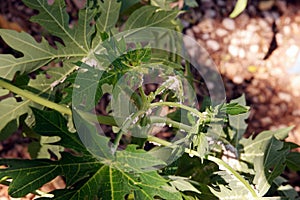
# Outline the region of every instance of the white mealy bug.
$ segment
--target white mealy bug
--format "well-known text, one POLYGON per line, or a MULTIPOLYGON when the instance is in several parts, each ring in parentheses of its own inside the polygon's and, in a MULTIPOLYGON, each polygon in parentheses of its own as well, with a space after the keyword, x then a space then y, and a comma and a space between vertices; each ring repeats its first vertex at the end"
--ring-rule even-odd
POLYGON ((177 76, 169 76, 167 82, 166 80, 163 84, 163 86, 167 86, 165 87, 172 90, 175 90, 176 91, 181 85, 180 81, 177 76))
POLYGON ((85 57, 87 58, 82 59, 82 63, 83 62, 88 65, 94 67, 98 65, 98 62, 93 58, 85 57))

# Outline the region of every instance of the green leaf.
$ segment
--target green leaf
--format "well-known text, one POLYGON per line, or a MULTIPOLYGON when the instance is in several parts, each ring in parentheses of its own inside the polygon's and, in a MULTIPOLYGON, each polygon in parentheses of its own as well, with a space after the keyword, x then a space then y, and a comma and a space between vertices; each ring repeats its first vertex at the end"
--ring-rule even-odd
MULTIPOLYGON (((69 29, 69 17, 65 10, 65 4, 63 0, 55 1, 53 5, 48 5, 47 1, 33 0, 35 1, 23 1, 29 6, 40 11, 39 15, 33 18, 33 20, 45 26, 49 32, 59 37, 63 40, 65 46, 57 43, 57 49, 52 48, 44 38, 39 44, 28 34, 23 32, 19 33, 11 30, 0 30, 0 35, 5 42, 14 49, 23 53, 23 57, 15 58, 11 55, 0 55, 0 77, 12 80, 16 72, 20 72, 21 74, 33 71, 47 64, 53 60, 64 58, 66 58, 63 68, 52 68, 46 72, 52 77, 48 79, 41 73, 36 79, 30 81, 28 86, 32 89, 34 89, 36 94, 45 96, 46 92, 48 99, 52 93, 51 90, 58 84, 68 75, 76 69, 76 67, 70 63, 87 55, 91 41, 91 36, 94 32, 94 28, 89 24, 94 15, 95 15, 93 9, 85 9, 79 12, 79 20, 76 29, 69 29)), ((0 117, 10 116, 15 119, 24 113, 30 113, 29 105, 41 108, 39 105, 31 103, 30 100, 24 99, 16 104, 12 98, 8 100, 10 105, 15 105, 13 109, 8 110, 0 117)), ((2 119, 0 129, 1 129, 9 122, 2 119)), ((26 122, 30 125, 34 122, 33 118, 28 118, 26 122)), ((6 102, 2 103, 1 109, 5 107, 7 110, 6 102)))
POLYGON ((290 127, 288 128, 284 128, 274 131, 264 131, 257 135, 254 140, 252 137, 245 139, 247 138, 243 138, 240 140, 240 144, 244 147, 241 153, 241 159, 250 163, 252 163, 255 158, 258 157, 263 156, 265 152, 263 151, 262 147, 264 148, 272 139, 274 137, 278 140, 282 140, 286 138, 291 130, 292 128, 290 127))
POLYGON ((245 161, 250 163, 254 163, 254 167, 255 173, 254 182, 259 192, 260 196, 263 196, 269 189, 274 179, 281 174, 285 167, 285 163, 286 157, 289 152, 289 148, 284 148, 284 142, 280 141, 286 138, 291 128, 285 128, 277 131, 267 131, 261 132, 253 141, 251 137, 247 139, 243 138, 240 142, 244 147, 241 155, 241 159, 245 161))
POLYGON ((240 181, 235 178, 236 177, 232 175, 225 171, 220 171, 215 173, 221 176, 228 185, 218 184, 219 189, 215 189, 212 187, 210 187, 211 192, 218 197, 218 198, 223 200, 228 199, 232 200, 234 199, 239 200, 243 199, 244 200, 252 200, 254 199, 253 195, 249 192, 249 190, 244 187, 240 182, 240 181))
POLYGON ((284 197, 288 199, 299 200, 300 198, 297 192, 291 185, 287 184, 288 182, 288 180, 284 179, 284 178, 280 176, 278 177, 274 180, 274 184, 278 187, 277 189, 280 194, 283 194, 284 197))
MULTIPOLYGON (((93 5, 87 5, 85 9, 79 11, 79 16, 78 25, 71 29, 69 26, 69 17, 66 11, 66 6, 64 0, 55 0, 53 4, 49 5, 47 1, 37 0, 24 0, 23 2, 28 6, 39 11, 39 14, 31 18, 31 21, 38 23, 41 25, 51 34, 61 38, 63 41, 65 46, 68 48, 69 52, 72 50, 74 54, 85 54, 88 52, 91 41, 91 36, 95 31, 93 26, 90 26, 90 23, 94 17, 97 11, 93 8, 93 5)), ((59 48, 63 46, 57 44, 59 48)))
POLYGON ((116 155, 116 162, 111 163, 109 166, 103 166, 100 178, 100 188, 103 188, 100 192, 100 196, 104 199, 124 199, 124 196, 132 191, 134 192, 135 199, 153 199, 154 196, 158 196, 164 199, 181 199, 179 192, 178 192, 167 184, 167 180, 163 179, 157 172, 153 171, 154 167, 165 163, 161 161, 156 159, 149 154, 142 150, 135 150, 136 146, 130 146, 124 151, 118 151, 116 155))
POLYGON ((288 168, 294 171, 300 171, 300 153, 298 152, 291 152, 287 155, 286 160, 288 168))
POLYGON ((32 109, 36 119, 36 123, 34 128, 33 130, 37 133, 42 136, 48 136, 49 138, 45 139, 50 141, 53 140, 56 142, 51 142, 52 145, 57 145, 72 149, 80 153, 90 154, 86 151, 85 147, 82 143, 80 139, 76 133, 69 133, 67 125, 67 121, 59 112, 55 111, 43 111, 33 108, 32 109), (56 141, 57 136, 60 137, 60 141, 56 141))
POLYGON ((28 34, 24 32, 19 33, 15 31, 11 30, 0 29, 0 35, 5 42, 11 47, 16 50, 22 52, 24 56, 17 58, 11 55, 7 54, 0 54, 0 76, 5 79, 12 80, 16 72, 20 72, 22 74, 27 72, 31 72, 47 64, 57 56, 56 51, 53 47, 52 48, 44 38, 40 43, 36 42, 34 38, 28 34))
POLYGON ((51 157, 51 153, 50 155, 49 150, 54 154, 56 155, 59 160, 61 156, 59 152, 63 151, 65 149, 61 146, 55 145, 51 145, 54 143, 60 140, 60 138, 58 137, 52 136, 54 137, 48 137, 42 136, 38 138, 38 141, 31 142, 28 147, 28 152, 29 152, 31 157, 34 158, 50 159, 51 157))
POLYGON ((73 88, 72 92, 69 92, 67 98, 72 99, 72 104, 76 107, 81 105, 83 110, 89 110, 95 106, 101 98, 103 94, 102 85, 107 84, 111 85, 116 79, 118 72, 112 71, 104 71, 92 68, 83 63, 80 70, 67 78, 66 82, 73 83, 73 88), (77 98, 72 98, 72 96, 75 97, 77 98), (84 109, 83 107, 84 104, 84 109))
POLYGON ((141 1, 139 0, 121 0, 121 7, 120 11, 121 13, 125 12, 130 8, 134 6, 134 5, 139 3, 141 1))
MULTIPOLYGON (((247 127, 247 123, 244 121, 249 117, 250 113, 242 113, 244 114, 234 115, 229 115, 229 119, 230 125, 235 132, 233 136, 231 136, 231 140, 232 138, 235 142, 235 146, 237 147, 238 142, 242 137, 245 132, 247 127)), ((243 94, 242 96, 236 99, 231 101, 230 103, 238 103, 239 105, 246 106, 245 96, 243 94)))
POLYGON ((76 129, 78 133, 78 135, 80 139, 84 145, 89 151, 91 153, 97 158, 100 160, 109 160, 113 159, 113 154, 112 149, 109 145, 109 138, 105 136, 101 135, 97 129, 96 125, 91 122, 87 121, 85 118, 85 113, 80 111, 76 111, 74 112, 73 113, 73 118, 76 129))
MULTIPOLYGON (((70 73, 75 70, 75 66, 71 65, 66 65, 63 67, 55 67, 48 70, 47 73, 51 78, 46 78, 44 74, 39 74, 36 78, 29 81, 27 89, 33 90, 31 89, 34 88, 33 92, 37 95, 48 99, 56 92, 53 89, 54 86, 58 84, 70 73)), ((17 126, 19 125, 18 118, 25 113, 29 113, 26 122, 29 126, 33 124, 34 120, 32 116, 30 106, 36 107, 38 108, 42 108, 42 106, 38 104, 34 103, 28 99, 22 98, 22 101, 16 102, 15 97, 10 97, 6 99, 1 101, 0 102, 0 110, 2 111, 2 115, 0 117, 0 131, 5 127, 7 123, 14 119, 17 120, 17 126)))
POLYGON ((64 176, 66 181, 67 189, 54 191, 55 199, 68 199, 72 200, 79 199, 99 199, 100 197, 104 199, 124 199, 125 195, 129 194, 133 192, 136 199, 153 199, 155 195, 165 199, 181 199, 180 194, 177 190, 168 185, 167 181, 154 171, 145 171, 142 169, 150 169, 162 162, 155 159, 142 150, 136 150, 134 146, 131 146, 124 151, 117 152, 116 159, 106 160, 104 165, 98 160, 90 156, 85 154, 81 158, 67 153, 62 153, 62 158, 58 161, 54 161, 42 159, 32 160, 6 159, 0 160, 0 165, 5 164, 9 167, 5 169, 0 169, 0 179, 7 176, 13 179, 9 189, 9 194, 14 197, 21 197, 41 186, 59 175, 64 176), (24 179, 25 176, 29 178, 24 179))
POLYGON ((172 2, 172 0, 151 0, 151 5, 154 6, 158 7, 164 10, 171 10, 171 6, 170 5, 172 2))
POLYGON ((264 154, 266 155, 255 158, 254 163, 254 169, 256 173, 253 181, 256 185, 257 189, 259 192, 262 197, 267 191, 268 191, 271 186, 271 185, 275 178, 279 176, 283 171, 285 167, 285 163, 286 157, 289 153, 289 149, 284 149, 283 146, 283 142, 279 141, 274 138, 272 138, 270 142, 263 148, 262 146, 262 150, 266 153, 264 154))
POLYGON ((65 10, 65 5, 64 0, 60 0, 54 1, 53 5, 49 5, 47 1, 35 0, 24 0, 24 3, 28 6, 39 11, 37 16, 32 17, 32 21, 39 23, 52 34, 62 39, 64 45, 56 42, 57 49, 52 48, 44 38, 40 43, 36 42, 34 38, 28 34, 23 32, 19 33, 11 30, 0 30, 0 36, 10 47, 24 54, 21 58, 16 58, 11 55, 0 55, 0 77, 7 79, 12 80, 16 72, 20 71, 21 74, 31 72, 45 65, 54 60, 64 58, 68 59, 73 58, 79 59, 87 55, 91 44, 92 35, 95 31, 95 27, 89 25, 95 15, 95 9, 91 9, 89 8, 79 11, 79 16, 78 25, 73 29, 69 28, 69 18, 67 13, 65 10))
POLYGON ((197 145, 197 151, 201 158, 202 160, 207 153, 208 153, 209 147, 208 141, 204 133, 200 133, 197 137, 196 141, 193 141, 193 143, 196 147, 197 145))
POLYGON ((146 172, 139 174, 126 173, 118 167, 106 166, 101 167, 101 173, 99 176, 100 187, 103 189, 100 192, 100 196, 104 199, 113 199, 117 200, 120 199, 124 199, 125 195, 133 191, 135 199, 147 199, 151 200, 154 199, 154 196, 163 198, 164 199, 177 200, 181 199, 180 194, 172 187, 168 186, 167 181, 157 174, 157 172, 146 172))
POLYGON ((120 7, 121 9, 121 3, 116 0, 111 0, 107 1, 98 1, 99 7, 100 7, 99 12, 100 12, 100 16, 97 22, 97 25, 100 31, 103 32, 107 31, 114 27, 119 17, 120 7))
POLYGON ((169 11, 159 10, 157 7, 153 6, 143 6, 132 13, 129 17, 125 25, 125 30, 129 30, 137 28, 146 27, 158 27, 169 28, 173 28, 176 26, 170 22, 175 19, 175 18, 178 14, 178 11, 169 11))
POLYGON ((28 107, 24 106, 23 102, 17 102, 15 98, 14 97, 10 97, 0 101, 0 108, 1 112, 0 121, 0 130, 4 130, 2 129, 10 122, 14 120, 19 118, 22 115, 28 112, 28 107))
POLYGON ((196 193, 201 194, 201 192, 191 184, 189 179, 185 177, 175 176, 170 176, 168 177, 172 180, 174 180, 170 182, 170 184, 178 189, 178 190, 183 191, 191 191, 196 193))
POLYGON ((221 107, 220 111, 223 112, 224 112, 230 115, 237 115, 245 113, 249 111, 249 107, 238 104, 240 103, 232 102, 234 103, 225 104, 221 107))
MULTIPOLYGON (((2 141, 6 139, 13 133, 16 131, 17 131, 18 127, 18 123, 17 120, 13 120, 11 121, 7 124, 6 125, 3 129, 0 129, 0 141, 2 141)), ((1 106, 1 101, 0 104, 1 106)))
POLYGON ((188 6, 192 8, 197 7, 198 7, 198 4, 196 0, 185 0, 185 4, 188 6))
POLYGON ((234 9, 230 15, 230 18, 234 18, 238 16, 241 12, 243 12, 247 5, 247 1, 249 0, 238 0, 236 4, 234 9))
POLYGON ((73 184, 89 174, 92 173, 100 167, 100 163, 99 163, 94 159, 90 157, 76 157, 71 155, 67 153, 62 153, 62 159, 59 161, 53 161, 44 159, 34 160, 7 159, 0 160, 0 164, 8 165, 8 168, 0 169, 0 179, 4 177, 9 177, 13 179, 9 187, 8 191, 10 196, 15 197, 22 197, 31 192, 41 187, 41 186, 55 178, 56 176, 61 175, 65 177, 66 183, 68 186, 73 184))

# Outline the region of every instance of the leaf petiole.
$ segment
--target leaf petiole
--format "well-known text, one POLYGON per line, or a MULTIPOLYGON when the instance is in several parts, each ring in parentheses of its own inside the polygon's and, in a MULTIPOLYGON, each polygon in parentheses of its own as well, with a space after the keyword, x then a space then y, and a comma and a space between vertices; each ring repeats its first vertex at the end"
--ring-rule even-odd
POLYGON ((202 120, 205 120, 206 119, 206 115, 197 110, 198 109, 192 108, 190 107, 179 103, 173 102, 154 102, 156 103, 152 103, 148 106, 151 108, 159 106, 163 106, 176 107, 184 109, 188 111, 189 111, 194 114, 202 120))
POLYGON ((58 104, 43 98, 38 96, 35 94, 26 90, 21 89, 5 81, 0 79, 0 87, 6 88, 7 89, 14 93, 19 95, 25 98, 29 99, 34 102, 44 106, 55 110, 63 114, 70 115, 72 115, 71 109, 66 106, 58 104))

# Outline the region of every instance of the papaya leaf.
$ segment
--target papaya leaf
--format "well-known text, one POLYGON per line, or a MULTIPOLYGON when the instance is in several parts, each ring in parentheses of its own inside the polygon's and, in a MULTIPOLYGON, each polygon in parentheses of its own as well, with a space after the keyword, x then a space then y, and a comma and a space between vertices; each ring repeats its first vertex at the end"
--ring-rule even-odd
POLYGON ((135 7, 133 6, 141 2, 139 1, 141 0, 121 0, 121 6, 120 13, 128 12, 126 11, 131 9, 129 8, 135 7))
POLYGON ((22 115, 28 112, 28 107, 24 106, 23 107, 23 102, 17 102, 15 98, 14 97, 10 97, 0 101, 0 108, 1 112, 0 121, 0 130, 3 130, 6 126, 9 123, 15 119, 17 119, 22 115))
POLYGON ((275 185, 279 188, 277 189, 280 194, 283 194, 280 196, 284 196, 283 199, 291 199, 298 200, 300 199, 299 195, 295 189, 290 185, 288 184, 288 180, 284 179, 283 177, 279 176, 274 181, 274 185, 275 185))
POLYGON ((154 6, 158 7, 164 10, 171 10, 171 6, 172 0, 151 0, 151 5, 154 6))
POLYGON ((236 102, 231 102, 233 103, 223 104, 223 105, 220 109, 221 112, 224 112, 228 114, 229 115, 237 115, 241 114, 246 113, 249 111, 249 107, 241 105, 240 104, 236 102))
POLYGON ((183 191, 190 191, 200 194, 202 193, 195 187, 191 184, 192 180, 191 182, 188 178, 185 177, 175 176, 169 176, 169 177, 172 181, 169 183, 172 185, 178 189, 178 190, 183 191))
POLYGON ((109 1, 102 1, 104 2, 98 1, 100 9, 99 8, 100 16, 98 20, 97 19, 97 24, 98 28, 101 32, 105 32, 109 30, 113 27, 114 27, 117 22, 119 16, 118 15, 119 11, 120 13, 121 3, 116 0, 111 0, 109 1))
POLYGON ((180 193, 172 187, 168 185, 167 180, 163 179, 156 171, 140 171, 141 167, 147 167, 162 163, 150 157, 146 157, 143 151, 136 153, 133 147, 129 149, 118 153, 117 157, 104 165, 90 156, 84 155, 80 158, 67 153, 62 153, 62 158, 58 161, 53 161, 41 159, 34 160, 4 159, 0 161, 0 164, 5 164, 10 167, 0 170, 0 178, 7 176, 11 177, 13 180, 10 186, 9 192, 11 196, 18 197, 23 196, 51 180, 59 175, 64 176, 66 180, 67 189, 61 190, 57 190, 52 193, 56 196, 52 199, 92 199, 101 197, 105 199, 124 199, 125 196, 133 191, 136 199, 153 199, 154 195, 167 199, 180 199, 180 193), (25 179, 19 177, 27 177, 31 177, 25 179))
POLYGON ((198 6, 198 4, 196 0, 185 0, 185 4, 190 7, 193 8, 198 6))
POLYGON ((300 153, 298 152, 290 152, 287 156, 287 158, 286 159, 288 168, 294 171, 300 171, 300 153))
POLYGON ((58 57, 56 50, 48 44, 48 43, 44 38, 40 43, 36 42, 34 38, 28 34, 23 32, 19 33, 15 31, 11 30, 0 29, 0 35, 7 44, 14 49, 23 53, 23 57, 17 58, 11 55, 7 54, 0 54, 0 76, 5 79, 12 80, 16 72, 20 72, 20 74, 31 72, 47 64, 56 57, 58 57))
POLYGON ((271 186, 273 181, 277 177, 282 173, 285 168, 285 164, 286 158, 290 150, 282 147, 284 146, 283 142, 278 140, 273 137, 272 138, 269 142, 265 147, 261 147, 265 154, 266 155, 255 158, 254 163, 254 169, 256 173, 253 181, 256 185, 257 189, 259 192, 262 197, 267 191, 268 191, 271 186))
MULTIPOLYGON (((0 101, 0 109, 2 113, 0 117, 0 131, 12 120, 17 120, 17 126, 19 125, 18 118, 25 113, 29 114, 26 121, 27 125, 32 125, 35 119, 30 115, 32 115, 31 111, 30 106, 42 109, 42 105, 37 104, 28 99, 22 98, 23 101, 17 102, 14 97, 10 97, 0 101)), ((63 67, 57 67, 49 69, 47 72, 50 78, 45 78, 45 74, 41 74, 36 77, 36 79, 32 79, 29 81, 27 89, 34 88, 34 93, 39 96, 43 96, 43 98, 49 99, 54 92, 53 87, 58 84, 68 75, 74 71, 75 67, 72 65, 66 65, 63 67)))
POLYGON ((170 11, 158 10, 158 8, 154 6, 143 6, 132 13, 129 17, 125 25, 125 30, 129 30, 137 28, 146 27, 156 27, 173 28, 176 26, 170 22, 173 20, 178 15, 178 11, 170 11))
POLYGON ((8 167, 0 170, 0 178, 9 177, 13 179, 9 187, 8 191, 11 197, 21 197, 41 187, 41 186, 55 178, 56 176, 61 175, 66 178, 66 184, 70 185, 76 182, 89 173, 95 171, 99 165, 95 159, 91 157, 76 157, 71 155, 67 153, 62 153, 62 159, 59 161, 53 161, 46 159, 31 160, 9 159, 4 159, 0 160, 0 165, 7 165, 8 167))
MULTIPOLYGON (((238 143, 238 142, 242 137, 246 130, 247 126, 245 120, 249 117, 250 113, 241 113, 243 114, 235 115, 229 115, 229 119, 230 125, 233 129, 234 130, 234 134, 231 137, 232 140, 234 140, 236 148, 238 143)), ((231 101, 231 103, 239 103, 239 105, 246 106, 245 96, 243 94, 242 96, 236 99, 231 101)))
POLYGON ((60 140, 55 142, 49 144, 63 146, 72 149, 80 153, 88 154, 85 147, 76 133, 69 133, 67 125, 67 121, 59 112, 55 111, 44 111, 33 108, 32 109, 36 119, 36 124, 33 129, 36 133, 42 136, 47 136, 53 138, 57 138, 57 136, 60 137, 60 140))
POLYGON ((246 139, 244 138, 240 140, 240 144, 244 147, 241 153, 241 159, 245 161, 250 163, 254 163, 254 167, 255 173, 254 182, 261 197, 269 190, 274 179, 282 173, 285 167, 286 156, 287 156, 289 152, 289 148, 284 146, 284 141, 279 141, 287 138, 288 134, 292 127, 289 128, 284 128, 277 131, 264 131, 259 134, 255 139, 250 138, 246 139))
POLYGON ((111 85, 116 79, 118 72, 111 71, 107 71, 99 70, 89 66, 82 62, 81 68, 78 72, 74 73, 68 77, 65 81, 72 84, 72 86, 66 89, 70 91, 68 92, 65 98, 66 99, 72 100, 73 106, 84 105, 84 110, 89 110, 95 106, 103 95, 102 85, 107 84, 111 85), (72 98, 72 96, 75 97, 77 98, 72 98))
POLYGON ((219 189, 214 189, 213 187, 209 187, 211 192, 215 195, 220 199, 232 199, 241 200, 239 199, 247 200, 251 200, 255 199, 248 189, 247 189, 231 174, 225 171, 221 171, 214 173, 218 175, 229 185, 225 185, 221 183, 218 183, 219 189))
POLYGON ((19 33, 11 30, 0 30, 0 35, 2 38, 9 46, 23 54, 21 58, 16 58, 11 55, 0 55, 0 76, 11 81, 17 71, 22 74, 31 72, 47 64, 51 61, 64 58, 68 59, 75 58, 78 60, 87 55, 91 45, 92 38, 92 34, 94 34, 95 30, 94 26, 89 26, 96 13, 96 10, 89 7, 79 11, 79 18, 78 25, 73 29, 69 28, 69 18, 67 13, 65 10, 65 5, 64 0, 57 0, 50 6, 47 1, 35 0, 24 0, 24 3, 28 6, 39 11, 37 16, 32 17, 32 21, 36 22, 40 24, 49 31, 49 33, 58 37, 63 41, 63 45, 59 43, 56 43, 57 49, 51 47, 44 38, 40 43, 36 42, 34 38, 28 34, 23 32, 19 33))
MULTIPOLYGON (((78 25, 71 29, 69 26, 69 17, 66 11, 66 6, 64 0, 56 0, 53 4, 49 5, 47 1, 37 0, 23 0, 24 3, 31 8, 39 11, 39 14, 32 17, 31 21, 38 23, 44 27, 49 33, 58 37, 62 39, 65 47, 68 47, 61 53, 85 54, 88 52, 91 41, 91 36, 95 30, 94 26, 90 26, 90 23, 96 14, 96 10, 91 5, 87 5, 86 8, 79 11, 79 16, 78 25)), ((62 45, 57 44, 59 49, 62 45)))
MULTIPOLYGON (((137 199, 153 199, 154 196, 159 196, 165 199, 180 199, 180 193, 174 188, 168 185, 167 181, 156 172, 156 167, 165 165, 165 163, 153 157, 143 150, 136 149, 136 146, 129 145, 124 151, 118 151, 113 155, 108 144, 108 138, 104 136, 98 135, 96 129, 90 124, 82 119, 78 113, 73 113, 75 121, 79 121, 76 127, 79 131, 84 131, 86 138, 81 137, 76 133, 70 133, 66 125, 67 121, 61 114, 55 111, 43 111, 33 108, 32 109, 37 121, 33 131, 42 136, 57 137, 61 139, 49 145, 57 145, 72 149, 79 153, 80 157, 63 152, 61 154, 61 159, 57 161, 53 161, 45 159, 26 160, 14 159, 1 159, 0 165, 5 165, 9 167, 0 170, 0 179, 7 177, 13 178, 10 185, 9 194, 14 197, 21 197, 37 189, 57 176, 64 176, 66 181, 67 189, 64 190, 63 198, 74 199, 92 199, 102 197, 106 199, 123 199, 125 196, 133 191, 137 199), (96 150, 96 154, 90 153, 84 145, 86 141, 81 143, 81 139, 88 140, 93 146, 86 146, 96 150), (21 177, 29 177, 25 179, 21 177)), ((52 192, 57 195, 61 190, 52 192)), ((54 199, 60 199, 63 197, 55 196, 54 199)))
MULTIPOLYGON (((36 90, 36 95, 45 95, 47 92, 47 98, 49 98, 52 92, 51 90, 76 69, 77 67, 72 64, 71 63, 87 55, 91 41, 91 36, 95 31, 90 23, 95 13, 94 9, 84 9, 79 12, 79 18, 78 25, 73 29, 69 29, 69 18, 65 10, 65 4, 63 0, 55 1, 52 5, 48 5, 47 1, 33 0, 35 1, 24 1, 26 5, 39 11, 39 15, 33 17, 33 21, 37 22, 44 26, 50 33, 59 37, 63 40, 64 46, 56 43, 57 49, 51 47, 44 38, 40 43, 36 42, 34 38, 28 34, 23 32, 19 33, 12 30, 0 30, 0 35, 5 42, 11 47, 16 50, 23 53, 23 57, 16 58, 11 55, 0 55, 0 76, 11 81, 17 71, 22 74, 31 72, 45 65, 54 60, 66 59, 62 68, 49 69, 47 73, 52 78, 48 79, 43 75, 39 75, 35 80, 30 80, 28 86, 36 90)), ((15 107, 6 111, 1 117, 6 118, 5 120, 1 120, 0 130, 9 122, 8 119, 11 118, 18 119, 19 116, 25 113, 31 113, 29 105, 41 108, 41 106, 30 102, 30 100, 24 99, 20 102, 15 103, 13 97, 8 100, 0 102, 3 106, 0 105, 1 111, 4 107, 8 108, 5 104, 10 100, 9 104, 15 107), (6 115, 11 117, 5 117, 6 115)), ((34 123, 34 118, 29 119, 26 121, 29 125, 34 123)))

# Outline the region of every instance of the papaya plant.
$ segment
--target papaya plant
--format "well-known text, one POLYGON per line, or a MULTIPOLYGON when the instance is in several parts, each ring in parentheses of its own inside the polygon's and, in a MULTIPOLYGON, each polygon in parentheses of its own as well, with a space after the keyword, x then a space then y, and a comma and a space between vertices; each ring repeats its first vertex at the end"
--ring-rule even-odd
MULTIPOLYGON (((31 20, 40 24, 50 34, 60 39, 51 47, 45 39, 39 42, 27 33, 0 29, 0 36, 13 50, 22 53, 21 57, 5 54, 0 54, 0 106, 1 114, 0 127, 1 135, 8 135, 20 129, 25 137, 31 138, 29 149, 32 159, 0 159, 0 183, 9 186, 9 195, 18 198, 33 192, 40 199, 212 199, 297 199, 298 194, 281 175, 287 166, 292 170, 299 170, 296 160, 300 158, 298 153, 290 151, 298 146, 284 141, 291 128, 262 132, 257 137, 243 138, 249 110, 243 96, 227 103, 221 90, 214 90, 205 85, 207 80, 215 81, 215 87, 223 87, 216 71, 212 77, 205 76, 198 81, 194 73, 204 74, 201 68, 187 53, 183 41, 194 41, 180 33, 180 22, 177 18, 181 11, 166 6, 168 1, 157 1, 128 3, 125 1, 87 0, 85 7, 78 11, 78 21, 74 27, 69 26, 69 18, 64 0, 55 0, 51 5, 45 0, 22 0, 27 6, 39 12, 31 20), (38 190, 57 176, 61 176, 65 183, 64 189, 57 189, 49 193, 38 190), (200 82, 210 95, 204 99, 198 98, 196 90, 200 82), (128 8, 132 12, 123 24, 121 14, 126 12, 128 8), (102 101, 106 104, 104 108, 99 108, 102 101)), ((195 1, 186 1, 187 6, 195 1)))

